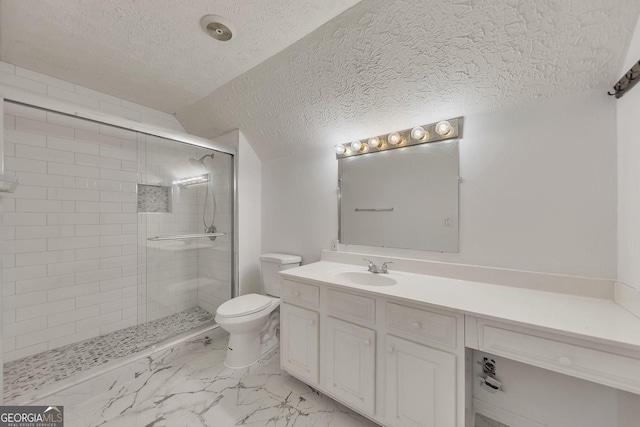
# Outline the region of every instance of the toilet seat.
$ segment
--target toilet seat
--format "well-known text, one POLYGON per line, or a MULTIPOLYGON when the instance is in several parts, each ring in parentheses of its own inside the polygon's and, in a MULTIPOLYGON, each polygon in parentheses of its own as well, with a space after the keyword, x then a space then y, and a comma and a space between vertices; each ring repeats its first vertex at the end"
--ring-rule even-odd
POLYGON ((219 316, 225 318, 230 318, 243 316, 261 311, 272 305, 273 299, 263 295, 252 293, 254 294, 248 294, 233 298, 219 306, 216 313, 219 316))

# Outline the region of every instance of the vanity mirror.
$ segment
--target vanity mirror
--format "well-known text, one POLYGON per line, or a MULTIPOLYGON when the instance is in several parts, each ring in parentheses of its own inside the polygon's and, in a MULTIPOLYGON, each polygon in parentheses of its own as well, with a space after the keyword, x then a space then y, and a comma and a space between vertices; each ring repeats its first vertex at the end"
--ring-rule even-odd
POLYGON ((458 190, 459 162, 458 139, 411 146, 368 155, 339 158, 339 238, 341 243, 346 244, 450 252, 458 252, 458 190))

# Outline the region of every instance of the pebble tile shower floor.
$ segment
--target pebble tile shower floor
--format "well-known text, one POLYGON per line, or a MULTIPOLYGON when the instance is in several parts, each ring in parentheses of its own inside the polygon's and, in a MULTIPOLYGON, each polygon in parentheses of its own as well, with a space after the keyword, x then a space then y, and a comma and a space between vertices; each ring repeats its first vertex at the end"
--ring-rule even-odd
POLYGON ((17 400, 27 392, 32 392, 78 373, 135 353, 173 336, 213 322, 214 315, 199 307, 195 307, 151 322, 146 325, 137 325, 94 338, 71 344, 4 364, 4 401, 7 405, 17 400))

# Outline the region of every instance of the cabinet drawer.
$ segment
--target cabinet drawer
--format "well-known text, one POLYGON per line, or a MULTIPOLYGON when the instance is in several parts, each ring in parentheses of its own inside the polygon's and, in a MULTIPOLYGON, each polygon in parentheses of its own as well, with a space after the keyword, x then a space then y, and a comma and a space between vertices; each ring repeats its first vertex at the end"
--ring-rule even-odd
POLYGON ((594 349, 552 340, 531 335, 524 333, 507 330, 484 324, 481 330, 481 335, 480 349, 484 351, 543 368, 640 394, 640 359, 631 358, 594 349))
POLYGON ((456 347, 456 317, 400 305, 392 303, 387 303, 387 328, 391 331, 407 334, 433 343, 445 345, 454 348, 456 347))
POLYGON ((329 314, 349 320, 353 320, 365 322, 371 324, 375 324, 375 299, 371 298, 342 292, 331 289, 327 291, 327 309, 329 314))
POLYGON ((285 302, 316 308, 319 306, 319 287, 315 286, 287 280, 283 280, 283 298, 285 302))

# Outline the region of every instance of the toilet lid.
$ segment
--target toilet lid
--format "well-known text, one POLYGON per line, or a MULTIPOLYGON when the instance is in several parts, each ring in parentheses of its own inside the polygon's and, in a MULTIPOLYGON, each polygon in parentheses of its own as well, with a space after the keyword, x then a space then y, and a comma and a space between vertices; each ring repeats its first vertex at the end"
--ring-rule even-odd
POLYGON ((270 305, 272 301, 272 299, 265 296, 254 293, 240 296, 232 299, 219 306, 216 312, 218 316, 227 317, 235 317, 254 313, 264 309, 270 305))

